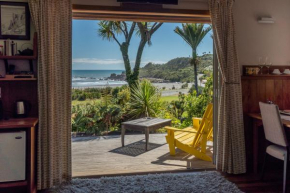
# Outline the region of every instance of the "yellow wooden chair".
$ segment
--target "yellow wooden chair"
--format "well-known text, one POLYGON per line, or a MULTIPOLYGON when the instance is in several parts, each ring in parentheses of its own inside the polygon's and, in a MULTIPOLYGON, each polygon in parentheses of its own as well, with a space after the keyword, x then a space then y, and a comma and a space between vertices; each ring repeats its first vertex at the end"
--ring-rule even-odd
POLYGON ((212 161, 212 158, 206 154, 206 149, 207 141, 213 141, 213 104, 210 103, 207 107, 205 112, 202 118, 193 118, 193 127, 189 127, 184 129, 178 129, 170 127, 164 127, 167 129, 167 133, 166 140, 169 145, 169 150, 171 155, 175 155, 175 147, 176 147, 196 157, 206 161, 212 161))

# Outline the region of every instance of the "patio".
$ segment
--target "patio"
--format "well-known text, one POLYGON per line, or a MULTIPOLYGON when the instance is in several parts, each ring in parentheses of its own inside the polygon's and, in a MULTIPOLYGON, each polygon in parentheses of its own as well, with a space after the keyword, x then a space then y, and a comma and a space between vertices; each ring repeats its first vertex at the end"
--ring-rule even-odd
MULTIPOLYGON (((148 152, 144 151, 145 143, 144 134, 125 135, 125 147, 121 147, 121 136, 117 135, 96 137, 76 137, 72 138, 72 169, 73 177, 92 176, 127 174, 150 172, 158 172, 175 171, 191 169, 194 170, 203 170, 212 169, 216 167, 211 162, 207 162, 196 158, 184 152, 177 150, 175 156, 170 156, 169 153, 168 146, 165 139, 165 134, 150 134, 148 152)), ((209 142, 207 148, 207 154, 212 156, 212 143, 209 142)))

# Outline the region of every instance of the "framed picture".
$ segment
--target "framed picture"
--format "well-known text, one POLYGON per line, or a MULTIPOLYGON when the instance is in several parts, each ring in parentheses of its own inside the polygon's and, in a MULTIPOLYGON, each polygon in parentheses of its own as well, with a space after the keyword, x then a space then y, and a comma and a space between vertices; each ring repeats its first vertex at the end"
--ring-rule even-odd
POLYGON ((0 39, 25 40, 30 40, 30 15, 28 3, 16 2, 0 2, 0 23, 1 27, 0 34, 0 39))

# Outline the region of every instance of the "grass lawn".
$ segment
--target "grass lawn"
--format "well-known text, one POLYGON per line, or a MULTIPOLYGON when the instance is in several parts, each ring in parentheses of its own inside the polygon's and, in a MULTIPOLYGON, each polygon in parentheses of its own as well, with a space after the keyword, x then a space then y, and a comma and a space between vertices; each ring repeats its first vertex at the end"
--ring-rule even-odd
POLYGON ((178 95, 173 95, 171 96, 162 96, 161 99, 162 103, 164 101, 170 102, 174 100, 178 100, 178 95))
MULTIPOLYGON (((82 101, 73 100, 72 103, 73 107, 75 105, 84 104, 96 102, 100 102, 100 99, 90 100, 89 98, 88 100, 82 101)), ((162 103, 164 101, 171 102, 173 100, 178 100, 178 95, 174 95, 172 96, 162 96, 161 99, 162 103)))
POLYGON ((72 102, 73 107, 75 105, 84 104, 96 102, 100 102, 100 99, 96 99, 92 100, 88 99, 84 101, 80 101, 74 100, 72 102))

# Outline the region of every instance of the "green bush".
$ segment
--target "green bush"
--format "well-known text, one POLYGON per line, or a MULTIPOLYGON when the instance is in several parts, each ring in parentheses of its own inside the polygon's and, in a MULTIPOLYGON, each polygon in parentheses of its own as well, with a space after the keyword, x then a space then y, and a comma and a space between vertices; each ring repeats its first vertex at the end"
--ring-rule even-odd
POLYGON ((181 88, 184 89, 188 88, 188 83, 186 83, 182 85, 181 88))
MULTIPOLYGON (((121 123, 129 119, 148 116, 153 117, 158 117, 172 120, 172 126, 178 128, 183 128, 192 125, 192 117, 202 117, 208 103, 212 102, 213 88, 213 78, 211 77, 207 78, 207 82, 201 94, 197 96, 194 90, 188 94, 179 93, 178 99, 170 102, 161 102, 160 100, 161 94, 157 87, 153 86, 151 82, 147 80, 142 81, 130 90, 127 86, 120 87, 119 89, 106 88, 98 89, 84 89, 82 90, 74 89, 71 97, 83 100, 83 97, 100 97, 100 102, 72 106, 72 131, 77 132, 84 132, 90 134, 103 135, 111 131, 120 130, 121 123)), ((165 129, 161 129, 157 132, 165 132, 165 129)))
POLYGON ((160 102, 159 102, 161 95, 157 87, 154 86, 151 82, 147 80, 143 80, 138 84, 131 89, 131 97, 129 105, 130 111, 130 115, 132 118, 141 117, 156 117, 158 113, 160 106, 160 102))
MULTIPOLYGON (((90 99, 100 99, 101 97, 101 95, 102 91, 106 88, 87 88, 85 89, 72 89, 72 100, 85 101, 83 100, 90 99)), ((109 88, 110 92, 112 89, 113 88, 109 88)))
POLYGON ((203 93, 198 96, 197 97, 195 90, 194 92, 187 95, 185 101, 186 99, 185 111, 187 112, 187 116, 185 119, 185 125, 191 125, 192 123, 192 117, 202 117, 205 111, 207 105, 213 101, 213 76, 212 76, 208 78, 204 88, 202 92, 203 93))
POLYGON ((85 101, 86 100, 86 96, 85 93, 82 93, 77 95, 77 100, 80 101, 85 101))
MULTIPOLYGON (((195 85, 193 84, 189 90, 188 93, 190 94, 194 94, 192 93, 196 92, 195 85)), ((202 93, 204 88, 205 87, 198 86, 199 93, 202 93)))
POLYGON ((185 105, 186 105, 185 101, 186 97, 185 94, 184 94, 180 92, 178 96, 178 100, 177 101, 173 101, 167 106, 168 108, 167 107, 168 112, 169 112, 176 118, 181 121, 182 123, 183 119, 182 117, 185 111, 185 105))

